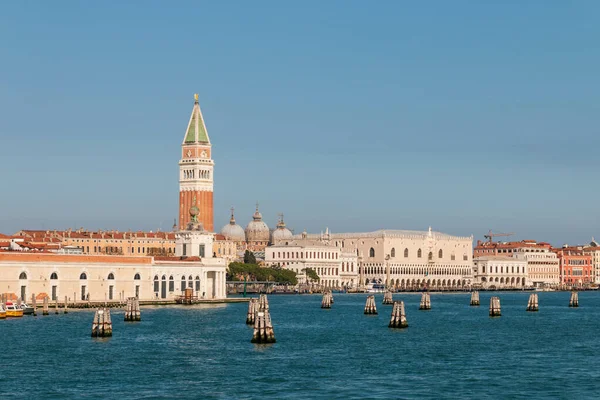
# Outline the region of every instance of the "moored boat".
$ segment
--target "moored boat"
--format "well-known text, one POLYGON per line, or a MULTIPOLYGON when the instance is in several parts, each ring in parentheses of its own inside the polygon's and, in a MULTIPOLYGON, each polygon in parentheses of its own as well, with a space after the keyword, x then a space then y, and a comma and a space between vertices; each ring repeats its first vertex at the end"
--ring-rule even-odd
POLYGON ((9 300, 6 304, 6 316, 9 317, 22 317, 23 315, 23 311, 22 309, 17 307, 17 305, 10 301, 9 300))
POLYGON ((0 305, 0 319, 5 319, 6 317, 6 311, 3 304, 1 302, 0 305))
POLYGON ((23 310, 23 314, 26 315, 30 315, 34 313, 34 310, 32 306, 30 306, 26 303, 21 303, 21 309, 23 310))

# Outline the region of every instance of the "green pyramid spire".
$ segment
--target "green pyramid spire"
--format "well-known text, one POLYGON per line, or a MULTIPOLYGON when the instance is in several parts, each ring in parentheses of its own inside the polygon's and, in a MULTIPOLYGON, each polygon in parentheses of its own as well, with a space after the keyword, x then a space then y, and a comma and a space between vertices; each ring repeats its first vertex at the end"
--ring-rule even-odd
POLYGON ((195 102, 190 120, 187 128, 185 137, 184 142, 185 144, 194 143, 203 143, 210 144, 210 142, 204 122, 200 108, 198 100, 198 95, 194 94, 195 102))

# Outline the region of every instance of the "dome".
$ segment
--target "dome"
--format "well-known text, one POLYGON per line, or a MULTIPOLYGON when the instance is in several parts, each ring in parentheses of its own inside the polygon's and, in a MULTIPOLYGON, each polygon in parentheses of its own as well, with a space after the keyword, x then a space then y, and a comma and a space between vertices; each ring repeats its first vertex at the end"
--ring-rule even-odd
POLYGON ((262 216, 258 209, 258 204, 256 210, 253 216, 253 220, 248 224, 245 230, 246 237, 247 241, 269 241, 270 237, 270 232, 268 227, 266 223, 262 221, 262 216))
POLYGON ((274 243, 277 241, 285 240, 289 240, 293 239, 293 235, 291 231, 287 228, 285 223, 283 219, 283 214, 281 214, 280 217, 277 227, 272 233, 272 242, 274 243))
POLYGON ((221 229, 220 233, 228 239, 235 241, 246 241, 246 236, 244 230, 241 226, 236 223, 234 216, 233 208, 232 207, 230 222, 221 229))

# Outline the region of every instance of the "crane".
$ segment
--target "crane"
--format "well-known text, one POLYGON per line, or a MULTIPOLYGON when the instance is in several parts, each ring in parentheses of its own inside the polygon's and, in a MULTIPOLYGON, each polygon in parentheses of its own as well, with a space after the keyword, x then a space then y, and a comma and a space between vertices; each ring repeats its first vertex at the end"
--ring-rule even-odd
POLYGON ((484 238, 489 239, 489 243, 492 243, 494 237, 498 237, 509 236, 514 235, 514 233, 493 233, 492 230, 489 230, 489 233, 486 235, 484 235, 484 238))

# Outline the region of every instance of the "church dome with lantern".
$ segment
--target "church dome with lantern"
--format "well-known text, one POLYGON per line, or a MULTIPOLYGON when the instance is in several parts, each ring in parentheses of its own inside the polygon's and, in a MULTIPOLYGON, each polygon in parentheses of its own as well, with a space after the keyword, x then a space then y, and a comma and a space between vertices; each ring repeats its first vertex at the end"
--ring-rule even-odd
POLYGON ((247 242, 257 241, 264 242, 268 242, 270 238, 270 233, 269 229, 267 225, 262 219, 262 214, 260 213, 257 205, 255 213, 253 215, 253 221, 249 222, 245 230, 246 238, 247 242))
POLYGON ((283 218, 283 214, 281 214, 278 222, 277 227, 272 233, 272 243, 276 243, 280 241, 287 240, 293 240, 293 233, 287 228, 283 218))
POLYGON ((241 226, 236 223, 234 215, 234 211, 232 207, 231 211, 231 215, 230 222, 221 229, 220 233, 228 239, 234 241, 246 241, 246 235, 244 230, 241 226))

